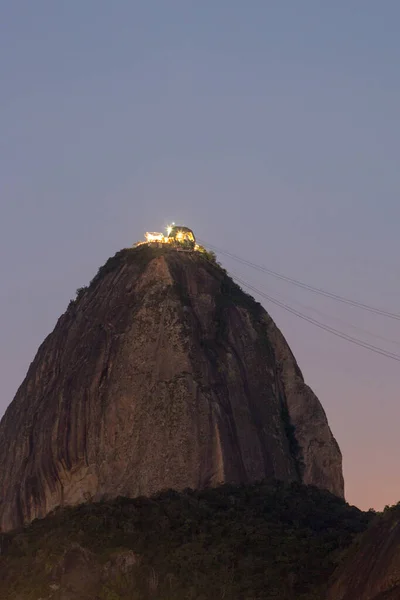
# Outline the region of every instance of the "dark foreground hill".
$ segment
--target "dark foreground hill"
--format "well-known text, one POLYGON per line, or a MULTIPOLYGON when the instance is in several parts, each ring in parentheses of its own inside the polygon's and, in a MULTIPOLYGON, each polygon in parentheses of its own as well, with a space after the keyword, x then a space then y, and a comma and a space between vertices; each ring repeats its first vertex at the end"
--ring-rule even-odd
POLYGON ((142 498, 134 499, 120 498, 113 501, 62 509, 20 531, 1 535, 0 576, 0 599, 7 600, 221 600, 323 600, 328 580, 356 535, 365 530, 372 516, 346 504, 343 500, 327 492, 299 484, 265 483, 245 486, 226 486, 200 491, 166 492, 150 499, 142 498))
POLYGON ((334 580, 328 595, 328 600, 400 600, 400 504, 387 510, 377 517, 365 533, 352 547, 346 560, 335 575, 334 580))
POLYGON ((162 489, 199 489, 225 483, 249 483, 267 478, 311 484, 343 496, 342 457, 319 401, 308 386, 283 336, 265 310, 237 286, 222 268, 202 252, 178 252, 170 248, 141 247, 121 251, 103 266, 88 288, 82 289, 41 346, 20 389, 0 423, 0 532, 9 530, 46 515, 57 507, 125 496, 151 495, 162 489))

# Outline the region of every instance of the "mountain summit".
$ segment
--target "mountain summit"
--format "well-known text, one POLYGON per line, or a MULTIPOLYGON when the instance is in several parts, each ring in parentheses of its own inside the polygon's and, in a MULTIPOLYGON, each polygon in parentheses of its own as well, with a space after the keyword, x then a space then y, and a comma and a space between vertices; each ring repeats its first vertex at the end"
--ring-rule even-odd
POLYGON ((56 507, 120 496, 150 495, 165 488, 204 488, 225 482, 248 483, 268 478, 309 483, 343 497, 342 457, 319 401, 307 385, 283 336, 265 310, 237 286, 227 274, 206 252, 178 252, 172 245, 145 245, 120 251, 101 268, 89 287, 81 290, 38 351, 26 377, 0 423, 0 530, 6 531, 44 516, 56 507))

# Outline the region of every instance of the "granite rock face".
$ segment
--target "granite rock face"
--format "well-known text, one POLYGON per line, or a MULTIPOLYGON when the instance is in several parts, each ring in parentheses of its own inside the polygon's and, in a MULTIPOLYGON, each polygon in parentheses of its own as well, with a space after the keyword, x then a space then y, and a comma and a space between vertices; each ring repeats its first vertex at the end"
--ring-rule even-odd
POLYGON ((400 596, 400 503, 376 517, 365 533, 353 544, 346 558, 334 575, 326 600, 398 600, 400 596))
POLYGON ((306 385, 286 341, 264 309, 238 287, 219 266, 199 252, 185 253, 170 249, 144 246, 119 252, 103 266, 89 287, 79 293, 38 351, 26 377, 0 423, 0 530, 6 531, 45 515, 57 507, 119 496, 149 495, 165 488, 200 488, 226 482, 251 482, 267 478, 304 481, 343 496, 342 457, 319 400, 306 385))

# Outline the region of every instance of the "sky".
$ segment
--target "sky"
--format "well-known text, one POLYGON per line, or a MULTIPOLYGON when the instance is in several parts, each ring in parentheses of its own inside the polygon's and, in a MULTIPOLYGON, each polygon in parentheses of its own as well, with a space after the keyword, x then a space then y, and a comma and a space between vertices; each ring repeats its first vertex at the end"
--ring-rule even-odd
MULTIPOLYGON (((399 314, 400 134, 400 39, 398 32, 400 5, 396 0, 278 1, 240 0, 71 0, 63 3, 52 0, 1 0, 0 9, 0 414, 8 407, 39 346, 80 286, 86 285, 109 256, 143 238, 144 232, 162 230, 171 220, 191 227, 200 239, 272 270, 359 301, 399 314)), ((306 380, 320 398, 342 451, 347 501, 364 509, 382 507, 400 500, 398 465, 400 441, 399 363, 342 340, 263 300, 292 348, 306 380)), ((259 289, 336 328, 400 355, 400 323, 312 294, 221 255, 219 259, 228 270, 259 289)))

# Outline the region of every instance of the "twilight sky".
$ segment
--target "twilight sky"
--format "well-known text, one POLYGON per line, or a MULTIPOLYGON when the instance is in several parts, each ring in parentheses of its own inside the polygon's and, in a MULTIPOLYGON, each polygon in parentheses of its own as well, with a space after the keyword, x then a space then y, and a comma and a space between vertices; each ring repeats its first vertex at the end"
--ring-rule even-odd
MULTIPOLYGON (((40 343, 52 329, 78 287, 87 284, 102 263, 117 250, 142 238, 145 230, 161 230, 170 220, 191 226, 199 238, 285 274, 354 299, 399 313, 400 137, 400 3, 396 0, 277 1, 255 0, 68 0, 2 0, 0 7, 0 382, 0 414, 9 405, 40 343)), ((362 508, 381 507, 400 501, 400 478, 397 471, 400 442, 399 364, 336 338, 268 303, 263 303, 287 337, 307 381, 320 398, 343 454, 347 500, 362 508)), ((222 264, 251 284, 338 329, 400 354, 400 321, 385 319, 311 294, 221 257, 222 264)))

